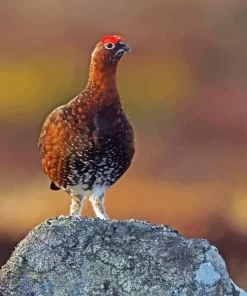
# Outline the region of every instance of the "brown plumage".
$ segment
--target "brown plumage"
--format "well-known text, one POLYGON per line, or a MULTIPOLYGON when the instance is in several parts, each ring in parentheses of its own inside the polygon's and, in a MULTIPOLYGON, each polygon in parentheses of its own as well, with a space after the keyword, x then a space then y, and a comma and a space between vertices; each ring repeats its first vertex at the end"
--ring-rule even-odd
POLYGON ((122 37, 116 36, 105 36, 97 45, 92 54, 88 84, 80 94, 67 104, 56 109, 48 116, 42 128, 38 146, 43 169, 52 182, 50 188, 54 190, 63 189, 72 196, 70 215, 80 215, 84 198, 86 197, 86 191, 90 191, 90 199, 97 217, 108 219, 103 205, 105 191, 123 175, 130 165, 135 151, 133 130, 128 118, 122 108, 116 82, 116 73, 118 64, 125 51, 130 51, 129 46, 124 43, 122 37))

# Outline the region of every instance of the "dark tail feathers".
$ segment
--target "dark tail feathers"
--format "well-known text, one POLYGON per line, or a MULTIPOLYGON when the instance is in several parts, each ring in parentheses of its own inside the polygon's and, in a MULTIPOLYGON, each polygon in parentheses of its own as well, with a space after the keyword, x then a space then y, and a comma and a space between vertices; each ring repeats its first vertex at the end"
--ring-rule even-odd
POLYGON ((60 188, 59 187, 54 184, 56 183, 51 182, 50 187, 51 190, 60 190, 60 188))

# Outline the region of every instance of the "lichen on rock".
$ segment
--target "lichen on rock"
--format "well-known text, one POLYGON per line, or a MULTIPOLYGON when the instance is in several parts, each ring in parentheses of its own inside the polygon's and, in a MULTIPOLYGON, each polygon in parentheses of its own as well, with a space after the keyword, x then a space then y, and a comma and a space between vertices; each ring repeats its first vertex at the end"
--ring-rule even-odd
POLYGON ((216 248, 210 245, 207 240, 197 239, 186 239, 175 230, 165 226, 158 226, 143 222, 133 220, 127 221, 107 221, 96 219, 65 217, 61 216, 56 219, 49 219, 31 231, 28 235, 18 246, 7 263, 0 272, 0 295, 7 296, 54 296, 143 296, 147 295, 154 296, 227 296, 243 296, 247 295, 231 281, 224 262, 216 248))

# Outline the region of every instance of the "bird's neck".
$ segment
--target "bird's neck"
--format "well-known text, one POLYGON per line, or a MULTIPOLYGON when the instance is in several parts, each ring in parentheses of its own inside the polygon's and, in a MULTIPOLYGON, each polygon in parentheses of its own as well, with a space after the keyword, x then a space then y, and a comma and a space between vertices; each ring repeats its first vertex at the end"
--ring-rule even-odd
POLYGON ((84 109, 86 100, 89 106, 95 106, 95 103, 100 106, 113 105, 117 106, 121 106, 121 104, 117 86, 116 79, 117 65, 104 65, 97 63, 92 60, 90 65, 88 82, 86 87, 82 93, 81 92, 82 96, 78 96, 70 102, 79 106, 81 105, 84 109))
POLYGON ((92 60, 90 65, 89 74, 88 86, 101 89, 104 92, 110 92, 117 89, 116 75, 117 71, 117 64, 105 64, 97 63, 93 60, 92 60))

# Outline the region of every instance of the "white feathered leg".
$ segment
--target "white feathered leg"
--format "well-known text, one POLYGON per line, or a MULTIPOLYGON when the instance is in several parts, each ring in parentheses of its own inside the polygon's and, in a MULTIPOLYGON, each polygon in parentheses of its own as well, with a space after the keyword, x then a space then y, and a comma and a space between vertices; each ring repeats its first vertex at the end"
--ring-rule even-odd
POLYGON ((97 186, 91 191, 89 199, 93 207, 95 213, 97 217, 98 217, 105 220, 109 220, 109 218, 106 213, 104 205, 104 195, 107 189, 105 186, 97 186))

